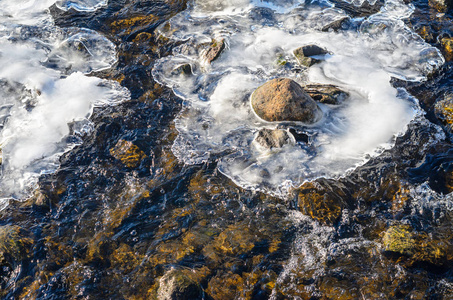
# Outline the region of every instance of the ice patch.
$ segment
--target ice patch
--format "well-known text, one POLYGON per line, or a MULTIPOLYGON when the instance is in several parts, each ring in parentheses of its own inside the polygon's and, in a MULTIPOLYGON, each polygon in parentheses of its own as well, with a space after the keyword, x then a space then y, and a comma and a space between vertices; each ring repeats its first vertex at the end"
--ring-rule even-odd
MULTIPOLYGON (((81 141, 81 136, 90 132, 92 126, 88 120, 95 106, 114 105, 129 98, 129 92, 117 83, 100 79, 86 74, 110 68, 117 60, 115 46, 103 36, 92 30, 76 28, 61 29, 54 27, 52 20, 46 11, 55 1, 24 1, 13 2, 0 2, 0 31, 3 35, 0 39, 0 121, 0 148, 2 157, 0 179, 0 199, 3 205, 10 199, 25 199, 34 188, 40 174, 53 172, 58 168, 60 155, 81 141)), ((107 1, 57 1, 57 5, 63 5, 81 10, 92 10, 104 5, 107 1)))
POLYGON ((283 197, 293 188, 318 177, 337 178, 342 176, 393 145, 396 136, 405 132, 408 123, 418 114, 418 104, 406 93, 397 91, 390 83, 391 77, 418 82, 443 63, 443 58, 437 49, 428 45, 404 24, 403 19, 411 15, 413 8, 397 0, 388 0, 381 11, 367 18, 350 19, 349 27, 341 31, 325 30, 329 23, 347 17, 346 13, 332 5, 288 1, 281 5, 277 2, 245 1, 210 1, 197 0, 190 9, 176 16, 159 29, 164 36, 186 42, 174 50, 174 55, 160 59, 156 64, 152 74, 156 80, 172 88, 176 94, 188 102, 187 109, 176 119, 176 127, 180 134, 173 145, 174 154, 187 164, 197 164, 221 155, 218 166, 221 172, 243 187, 263 191, 283 197), (268 123, 257 118, 251 108, 249 98, 252 92, 263 83, 277 77, 291 78, 301 84, 312 83, 334 84, 349 93, 350 97, 340 106, 319 105, 325 114, 321 121, 309 127, 299 123, 268 123), (260 128, 292 128, 292 129, 309 137, 309 141, 285 146, 279 151, 263 152, 251 142, 260 128), (298 65, 292 51, 298 47, 313 44, 326 48, 330 52, 321 63, 307 69, 298 65), (225 39, 226 48, 217 60, 208 65, 200 59, 204 48, 213 40, 225 39), (190 76, 174 71, 184 64, 190 64, 192 72, 190 76))

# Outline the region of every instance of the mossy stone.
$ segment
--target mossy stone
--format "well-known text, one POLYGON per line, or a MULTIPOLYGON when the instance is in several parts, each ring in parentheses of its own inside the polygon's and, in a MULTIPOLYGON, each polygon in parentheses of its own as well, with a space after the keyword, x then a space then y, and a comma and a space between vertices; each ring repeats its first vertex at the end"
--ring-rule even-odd
POLYGON ((385 233, 383 238, 384 250, 390 252, 398 253, 404 255, 410 256, 414 254, 416 250, 416 240, 414 235, 410 226, 406 225, 397 225, 389 228, 385 233))
POLYGON ((185 270, 177 270, 173 269, 164 274, 159 281, 159 287, 157 291, 157 299, 162 300, 195 300, 203 298, 203 293, 202 289, 200 285, 193 277, 189 271, 185 270))

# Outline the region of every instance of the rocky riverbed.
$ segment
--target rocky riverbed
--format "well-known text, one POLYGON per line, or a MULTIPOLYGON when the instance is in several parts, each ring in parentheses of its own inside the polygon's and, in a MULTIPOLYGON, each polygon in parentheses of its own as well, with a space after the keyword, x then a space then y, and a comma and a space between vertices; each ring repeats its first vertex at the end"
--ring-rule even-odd
MULTIPOLYGON (((281 1, 282 8, 271 1, 265 3, 202 1, 110 1, 86 10, 66 8, 58 1, 48 9, 56 28, 85 28, 96 32, 115 44, 116 62, 110 67, 87 72, 89 78, 108 80, 129 91, 121 101, 91 107, 89 131, 70 123, 67 143, 73 145, 57 158, 58 168, 40 174, 28 197, 10 197, 0 215, 0 294, 3 299, 450 299, 453 292, 453 232, 452 228, 453 154, 451 141, 453 120, 451 22, 452 12, 447 2, 437 1, 313 2, 281 1), (321 115, 307 124, 304 120, 268 119, 256 115, 250 102, 253 91, 274 78, 289 78, 314 101, 313 110, 321 115), (334 169, 322 164, 328 159, 319 157, 330 138, 338 136, 350 111, 342 112, 345 107, 369 109, 355 112, 364 116, 367 131, 352 131, 352 136, 362 134, 349 148, 364 150, 334 169), (298 34, 311 23, 312 28, 304 36, 318 42, 334 44, 348 38, 349 43, 316 56, 320 62, 304 67, 294 53, 301 45, 285 47, 279 39, 280 48, 258 48, 259 40, 266 46, 268 30, 286 27, 285 38, 298 34), (354 64, 351 69, 371 69, 368 86, 356 77, 337 71, 334 67, 354 64), (400 102, 384 102, 377 120, 385 120, 374 127, 369 104, 385 95, 400 102), (389 129, 368 153, 364 143, 390 123, 398 129, 389 129), (204 37, 206 27, 222 29, 220 36, 204 37), (330 74, 343 76, 334 84, 319 80, 330 74), (339 49, 345 47, 357 56, 350 58, 339 49), (242 60, 233 60, 238 50, 242 50, 242 60), (360 51, 361 41, 370 47, 360 51), (400 115, 404 123, 392 122, 400 115), (253 20, 244 25, 236 20, 253 20), (438 65, 440 52, 445 62, 438 65), (311 158, 301 163, 302 154, 311 158), (262 62, 258 69, 254 58, 262 62), (367 101, 360 100, 365 93, 367 101)), ((75 43, 74 50, 92 56, 84 45, 75 43)), ((39 100, 44 89, 26 98, 39 100)), ((5 147, 3 165, 9 166, 7 161, 9 148, 5 147)), ((20 93, 24 87, 14 85, 11 93, 20 93)), ((41 107, 29 101, 29 110, 41 107)), ((70 76, 70 68, 57 76, 70 76)), ((350 146, 337 140, 342 150, 350 146)), ((340 152, 344 157, 353 152, 340 152)))

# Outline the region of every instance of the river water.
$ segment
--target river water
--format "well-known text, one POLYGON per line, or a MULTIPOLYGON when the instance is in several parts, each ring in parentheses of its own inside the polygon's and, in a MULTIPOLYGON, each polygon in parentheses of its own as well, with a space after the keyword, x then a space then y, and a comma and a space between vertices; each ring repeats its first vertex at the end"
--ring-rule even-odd
POLYGON ((0 210, 0 282, 2 299, 450 299, 453 292, 452 168, 451 127, 452 30, 449 10, 424 1, 351 1, 250 0, 136 1, 132 0, 14 1, 0 0, 0 18, 0 145, 1 149, 0 210), (339 105, 320 104, 322 119, 313 125, 294 122, 273 123, 260 120, 250 107, 250 94, 267 80, 288 77, 301 84, 334 84, 350 95, 339 105), (259 129, 284 129, 308 137, 274 151, 262 150, 253 141, 259 129), (297 47, 314 44, 329 50, 319 63, 308 68, 298 64, 293 52, 297 47), (202 58, 204 50, 223 39, 226 48, 212 64, 202 58), (190 71, 181 73, 179 67, 189 65, 190 71))

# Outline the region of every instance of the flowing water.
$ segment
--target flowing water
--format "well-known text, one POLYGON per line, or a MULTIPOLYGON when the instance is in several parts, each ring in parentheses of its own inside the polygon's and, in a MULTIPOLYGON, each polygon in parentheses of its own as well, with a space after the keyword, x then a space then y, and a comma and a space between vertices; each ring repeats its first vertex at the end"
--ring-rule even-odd
POLYGON ((451 137, 453 32, 450 10, 428 1, 353 1, 249 0, 137 1, 133 0, 23 1, 0 0, 0 142, 1 156, 0 193, 0 294, 3 299, 453 299, 453 198, 453 177, 451 137), (322 118, 312 126, 297 122, 272 123, 259 119, 250 106, 250 97, 255 89, 272 78, 290 78, 301 84, 333 84, 350 94, 338 105, 320 104, 322 118), (262 128, 279 128, 295 134, 295 142, 271 151, 258 147, 253 139, 262 128), (314 44, 329 50, 310 68, 299 65, 293 51, 301 46, 314 44), (210 63, 203 56, 209 47, 222 41, 226 45, 219 58, 210 63))

